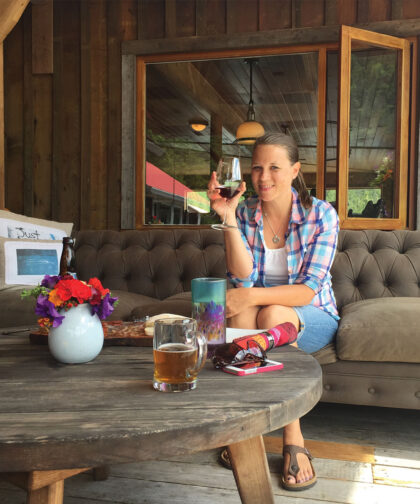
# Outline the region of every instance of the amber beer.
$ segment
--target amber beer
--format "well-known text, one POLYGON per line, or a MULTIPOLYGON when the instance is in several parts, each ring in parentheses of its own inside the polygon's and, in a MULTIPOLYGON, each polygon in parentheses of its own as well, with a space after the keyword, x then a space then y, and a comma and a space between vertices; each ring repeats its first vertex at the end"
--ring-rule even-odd
POLYGON ((154 363, 155 361, 154 376, 155 380, 162 382, 172 384, 187 383, 195 381, 198 373, 197 364, 198 352, 197 348, 185 343, 168 343, 161 345, 158 349, 154 349, 154 363))
POLYGON ((197 385, 197 376, 205 361, 207 353, 207 342, 205 337, 202 333, 197 331, 197 322, 193 319, 187 317, 179 318, 169 318, 156 319, 154 326, 153 348, 154 354, 154 370, 153 389, 163 392, 181 392, 195 389, 197 385))

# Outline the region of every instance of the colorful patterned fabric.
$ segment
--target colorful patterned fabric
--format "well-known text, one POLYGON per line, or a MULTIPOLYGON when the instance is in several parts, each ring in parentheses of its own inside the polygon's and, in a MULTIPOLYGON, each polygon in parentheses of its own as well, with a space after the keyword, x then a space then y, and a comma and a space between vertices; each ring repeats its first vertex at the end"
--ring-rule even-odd
MULTIPOLYGON (((292 209, 285 244, 287 251, 288 273, 288 284, 305 284, 316 293, 311 304, 322 309, 338 320, 339 318, 331 282, 330 270, 337 246, 337 240, 339 227, 338 216, 334 208, 328 203, 313 197, 313 203, 311 208, 305 209, 300 202, 297 192, 292 187, 292 209)), ((265 276, 265 252, 263 236, 263 217, 259 198, 255 196, 247 199, 239 205, 236 213, 238 226, 247 249, 253 258, 253 269, 248 278, 238 278, 228 272, 228 276, 233 284, 238 287, 271 287, 265 276)))
POLYGON ((289 322, 285 322, 274 327, 266 331, 264 331, 255 335, 245 336, 235 339, 232 341, 242 348, 247 350, 248 344, 251 340, 258 343, 265 351, 268 351, 275 347, 277 347, 292 343, 297 339, 297 331, 295 326, 289 322))

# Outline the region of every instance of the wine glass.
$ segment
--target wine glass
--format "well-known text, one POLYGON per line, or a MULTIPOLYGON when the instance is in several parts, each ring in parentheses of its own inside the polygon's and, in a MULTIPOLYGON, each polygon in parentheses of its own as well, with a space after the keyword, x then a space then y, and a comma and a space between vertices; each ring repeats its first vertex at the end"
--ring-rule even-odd
MULTIPOLYGON (((229 200, 238 194, 241 181, 241 171, 239 157, 228 157, 230 158, 221 159, 218 164, 216 173, 218 182, 220 185, 215 188, 219 190, 220 196, 229 200)), ((227 210, 228 206, 226 201, 225 211, 223 221, 222 223, 214 224, 211 227, 215 229, 221 230, 229 228, 236 228, 236 226, 228 225, 226 222, 227 210)))

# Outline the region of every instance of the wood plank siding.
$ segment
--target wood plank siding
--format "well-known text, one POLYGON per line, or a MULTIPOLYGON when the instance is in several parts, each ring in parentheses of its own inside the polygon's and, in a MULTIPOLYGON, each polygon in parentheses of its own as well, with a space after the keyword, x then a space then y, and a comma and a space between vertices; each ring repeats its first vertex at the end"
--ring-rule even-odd
POLYGON ((408 29, 410 20, 420 24, 420 2, 416 0, 118 0, 55 0, 29 4, 20 20, 4 41, 4 114, 5 154, 4 185, 0 179, 0 191, 9 210, 37 217, 73 222, 76 229, 120 229, 121 221, 122 134, 122 42, 134 41, 155 52, 170 42, 180 52, 197 51, 197 44, 203 40, 202 50, 211 50, 219 38, 236 45, 235 49, 279 45, 284 45, 282 35, 301 37, 304 30, 313 35, 312 42, 330 42, 327 37, 338 39, 339 24, 362 26, 365 30, 382 24, 407 36, 419 35, 408 29), (50 35, 44 39, 40 35, 46 26, 50 35), (41 15, 42 9, 48 9, 49 19, 41 15))

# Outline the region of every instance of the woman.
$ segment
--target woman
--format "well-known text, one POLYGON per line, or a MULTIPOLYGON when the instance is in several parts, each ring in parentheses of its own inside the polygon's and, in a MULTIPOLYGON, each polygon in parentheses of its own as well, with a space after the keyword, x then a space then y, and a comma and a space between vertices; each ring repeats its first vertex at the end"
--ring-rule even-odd
MULTIPOLYGON (((298 148, 292 137, 279 133, 268 133, 256 140, 253 153, 251 180, 257 196, 248 198, 238 205, 240 197, 246 189, 245 181, 241 183, 239 194, 229 200, 220 197, 216 176, 213 172, 209 185, 209 195, 214 210, 222 218, 227 210, 226 223, 237 228, 227 228, 225 232, 226 259, 229 278, 236 288, 227 292, 227 314, 229 327, 250 329, 269 328, 286 322, 293 323, 297 332, 297 341, 293 344, 308 353, 315 352, 332 341, 335 335, 339 319, 331 283, 330 270, 335 252, 338 232, 338 215, 330 204, 310 196, 305 185, 298 160, 298 148)), ((314 486, 316 479, 300 428, 301 423, 297 420, 283 428, 284 453, 283 486, 289 490, 300 490, 314 486)))

